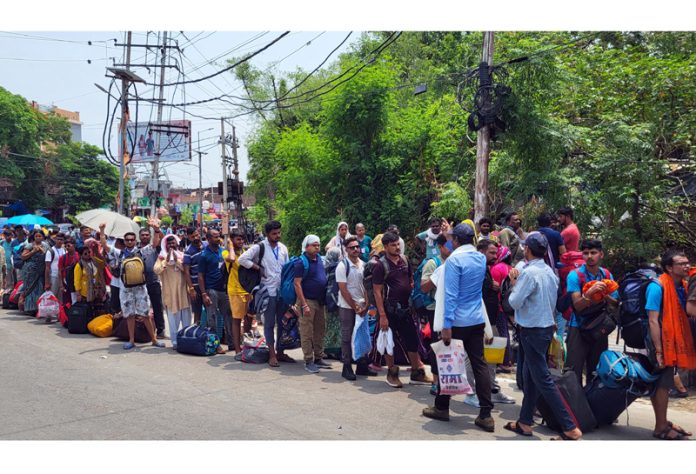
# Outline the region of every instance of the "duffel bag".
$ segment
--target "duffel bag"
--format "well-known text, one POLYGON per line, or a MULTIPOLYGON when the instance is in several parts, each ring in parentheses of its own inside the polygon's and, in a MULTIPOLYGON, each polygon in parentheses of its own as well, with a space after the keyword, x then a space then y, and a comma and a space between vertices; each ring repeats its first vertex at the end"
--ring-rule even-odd
MULTIPOLYGON (((551 371, 551 377, 558 389, 563 404, 576 426, 584 433, 590 431, 595 428, 597 424, 584 392, 578 381, 575 373, 571 371, 561 374, 555 369, 551 371)), ((547 426, 551 429, 558 432, 562 432, 563 428, 544 398, 540 397, 537 403, 537 407, 543 418, 547 426)))
POLYGON ((84 302, 78 302, 72 305, 68 311, 68 332, 72 334, 88 334, 88 323, 90 322, 92 314, 91 308, 89 304, 84 302))
POLYGON ((88 324, 88 331, 92 334, 98 337, 109 337, 112 335, 113 327, 113 316, 110 314, 103 314, 98 316, 91 320, 88 324))
MULTIPOLYGON (((113 327, 112 336, 125 341, 129 340, 126 318, 120 317, 113 319, 113 327)), ((151 342, 151 338, 141 317, 136 317, 135 325, 134 342, 141 343, 151 342)), ((150 318, 154 329, 154 318, 150 317, 150 318)))
POLYGON ((220 342, 216 333, 210 328, 197 325, 192 325, 180 330, 177 334, 176 345, 176 349, 179 353, 203 356, 209 356, 215 354, 220 342))
POLYGON ((639 361, 623 353, 616 351, 606 350, 600 355, 600 359, 596 369, 598 378, 608 387, 612 388, 631 387, 635 384, 643 386, 648 386, 658 380, 660 376, 649 373, 639 361))
POLYGON ((611 425, 628 407, 632 403, 639 397, 639 394, 633 392, 628 387, 612 388, 605 385, 599 378, 596 378, 585 387, 585 392, 588 403, 599 426, 606 425, 611 425))

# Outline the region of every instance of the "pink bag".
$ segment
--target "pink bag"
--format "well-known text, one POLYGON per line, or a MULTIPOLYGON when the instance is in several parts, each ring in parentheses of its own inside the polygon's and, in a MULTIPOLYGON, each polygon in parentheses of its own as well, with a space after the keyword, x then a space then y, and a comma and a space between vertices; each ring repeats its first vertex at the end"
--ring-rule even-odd
POLYGON ((56 296, 49 290, 43 293, 39 298, 37 302, 38 311, 37 312, 36 317, 40 319, 51 318, 57 319, 59 315, 60 311, 60 304, 56 296))
POLYGON ((442 340, 431 345, 437 361, 440 395, 472 394, 473 391, 467 379, 465 363, 466 353, 463 346, 463 340, 452 339, 447 347, 442 340))

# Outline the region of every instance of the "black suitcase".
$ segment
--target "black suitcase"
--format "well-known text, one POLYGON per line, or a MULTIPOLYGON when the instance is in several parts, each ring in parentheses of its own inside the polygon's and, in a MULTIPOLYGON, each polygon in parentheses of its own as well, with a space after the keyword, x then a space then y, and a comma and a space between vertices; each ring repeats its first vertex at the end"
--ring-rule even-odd
POLYGON ((10 300, 11 293, 4 293, 2 299, 2 309, 14 309, 14 310, 18 309, 18 307, 15 303, 11 303, 10 300))
POLYGON ((82 303, 78 302, 71 306, 67 311, 68 323, 68 332, 74 334, 87 334, 88 332, 87 326, 92 318, 92 313, 90 305, 86 303, 82 303))
POLYGON ((613 388, 606 387, 598 378, 596 378, 585 387, 585 393, 589 405, 599 426, 604 425, 611 425, 627 407, 640 396, 629 389, 629 387, 613 388))
MULTIPOLYGON (((588 432, 597 427, 597 422, 586 398, 585 393, 577 380, 575 373, 571 371, 561 374, 556 370, 551 370, 551 376, 559 391, 564 404, 575 424, 583 433, 588 432)), ((541 396, 537 403, 537 407, 548 427, 553 430, 559 432, 563 431, 561 425, 556 419, 549 406, 541 396)))

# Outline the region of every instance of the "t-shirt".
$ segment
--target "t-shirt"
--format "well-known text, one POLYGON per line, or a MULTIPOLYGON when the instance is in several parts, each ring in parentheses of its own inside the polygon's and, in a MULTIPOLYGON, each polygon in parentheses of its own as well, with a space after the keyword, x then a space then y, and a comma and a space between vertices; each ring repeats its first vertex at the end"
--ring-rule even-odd
POLYGON ((207 242, 203 242, 200 249, 192 244, 187 247, 184 253, 183 264, 185 266, 189 266, 189 271, 191 280, 193 286, 198 286, 198 265, 200 258, 201 253, 204 248, 207 247, 207 242))
POLYGON ((360 257, 363 262, 367 262, 369 260, 369 256, 371 249, 371 243, 373 239, 369 236, 365 235, 363 239, 358 241, 359 245, 360 245, 361 253, 360 257))
MULTIPOLYGON (((601 267, 603 269, 595 275, 588 272, 586 265, 582 265, 577 271, 571 271, 567 277, 567 293, 572 293, 576 292, 581 293, 582 287, 581 289, 580 280, 578 276, 578 272, 584 273, 585 277, 585 283, 592 281, 605 279, 605 275, 608 274, 608 279, 614 280, 613 274, 607 270, 601 267)), ((573 313, 568 327, 579 327, 578 317, 573 313)), ((609 295, 617 300, 619 297, 618 289, 609 295)))
POLYGON ((206 290, 226 291, 225 284, 223 277, 222 270, 224 263, 222 255, 222 248, 218 246, 217 251, 213 251, 208 245, 201 253, 198 268, 198 272, 204 275, 206 290))
MULTIPOLYGON (((648 284, 646 291, 646 303, 645 307, 646 311, 656 311, 660 312, 662 310, 663 290, 661 285, 655 281, 648 284)), ((678 298, 682 308, 686 311, 687 294, 683 286, 679 285, 676 288, 678 298)), ((689 285, 689 295, 691 295, 691 285, 689 285)))
POLYGON ((386 300, 395 303, 400 303, 402 307, 407 307, 409 303, 409 299, 411 291, 411 272, 405 257, 400 256, 399 262, 395 264, 387 257, 385 257, 388 265, 389 272, 385 282, 385 273, 383 265, 380 261, 373 269, 373 285, 385 285, 386 300))
MULTIPOLYGON (((365 300, 365 292, 363 284, 363 277, 364 261, 358 260, 357 264, 348 259, 344 259, 337 265, 335 276, 337 283, 346 283, 348 292, 355 303, 361 305, 365 300), (346 261, 351 268, 346 279, 346 261)), ((351 308, 343 297, 339 288, 338 297, 338 304, 340 308, 351 309, 351 308)))
MULTIPOLYGON (((439 260, 440 265, 443 263, 441 258, 435 259, 430 257, 423 266, 421 273, 421 285, 429 280, 439 265, 437 260, 439 260)), ((427 310, 435 310, 435 297, 436 289, 432 289, 429 295, 434 302, 426 307, 427 310)))
POLYGON ((560 258, 559 251, 559 247, 565 245, 562 237, 559 232, 547 227, 543 227, 538 229, 547 239, 555 262, 558 263, 560 258))
POLYGON ((159 277, 154 271, 154 266, 157 260, 160 251, 160 247, 155 248, 151 243, 145 246, 140 248, 140 250, 143 260, 145 271, 146 283, 150 284, 160 282, 159 277))
POLYGON ((436 242, 432 240, 432 244, 427 240, 428 231, 424 231, 418 234, 417 233, 417 238, 425 242, 426 248, 425 258, 438 257, 440 256, 440 250, 436 242))
POLYGON ((578 228, 576 224, 572 223, 566 227, 562 232, 561 230, 561 235, 565 244, 566 251, 578 251, 579 247, 580 237, 580 233, 578 228))
POLYGON ((66 251, 64 247, 58 248, 53 247, 53 252, 46 252, 45 262, 51 262, 51 278, 57 278, 59 275, 59 266, 58 268, 59 258, 64 255, 65 255, 66 251))
POLYGON ((234 261, 230 264, 226 260, 229 254, 228 250, 224 250, 222 253, 223 258, 228 268, 229 276, 227 284, 227 294, 236 296, 243 295, 247 295, 248 293, 241 285, 239 279, 239 264, 238 257, 244 252, 240 251, 235 253, 236 257, 234 261))
MULTIPOLYGON (((305 299, 317 300, 323 304, 326 296, 327 278, 324 266, 319 255, 313 260, 307 257, 309 264, 306 276, 302 279, 301 286, 305 299)), ((294 272, 295 278, 304 276, 304 264, 301 258, 297 260, 294 265, 294 272)))

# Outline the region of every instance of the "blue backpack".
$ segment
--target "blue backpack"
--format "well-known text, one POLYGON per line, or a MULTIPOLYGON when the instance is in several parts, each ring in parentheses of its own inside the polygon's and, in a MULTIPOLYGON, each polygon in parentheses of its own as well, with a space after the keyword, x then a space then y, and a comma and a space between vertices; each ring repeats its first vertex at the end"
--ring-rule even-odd
POLYGON ((283 266, 281 272, 280 295, 282 302, 288 305, 294 305, 297 298, 294 285, 294 280, 297 275, 295 275, 294 266, 297 261, 302 261, 304 270, 302 278, 304 279, 307 275, 309 268, 309 259, 303 254, 300 256, 291 257, 283 266))
POLYGON ((413 307, 417 309, 425 308, 434 302, 433 298, 431 297, 430 293, 425 293, 421 291, 421 276, 424 265, 430 260, 435 260, 436 265, 438 268, 441 264, 440 258, 436 256, 424 259, 418 267, 414 275, 414 287, 410 296, 413 307))
POLYGON ((629 387, 629 391, 636 384, 645 385, 649 385, 657 381, 660 376, 651 374, 636 360, 621 352, 606 350, 601 354, 597 369, 597 375, 602 383, 609 388, 616 388, 629 387))

